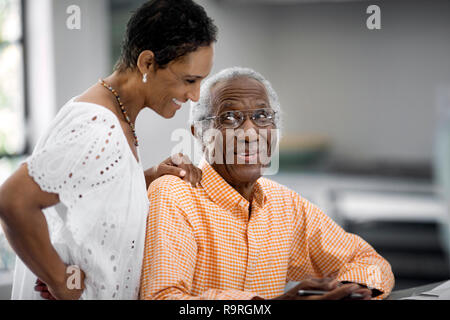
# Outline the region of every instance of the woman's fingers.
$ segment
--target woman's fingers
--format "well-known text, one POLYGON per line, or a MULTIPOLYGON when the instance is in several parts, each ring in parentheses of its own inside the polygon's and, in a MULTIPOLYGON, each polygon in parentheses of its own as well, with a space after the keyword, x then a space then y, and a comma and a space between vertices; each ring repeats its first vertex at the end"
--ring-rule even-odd
POLYGON ((163 164, 165 165, 160 165, 158 169, 159 170, 158 174, 160 175, 158 176, 169 175, 174 175, 179 177, 183 179, 184 178, 186 177, 187 172, 182 168, 171 165, 169 165, 163 164))
POLYGON ((185 178, 183 179, 186 181, 190 183, 191 183, 192 186, 195 187, 200 183, 201 177, 198 173, 195 166, 191 165, 183 165, 184 170, 185 169, 187 173, 185 178))
POLYGON ((172 165, 177 167, 183 169, 185 173, 184 177, 177 175, 187 182, 192 183, 190 184, 194 187, 200 183, 202 175, 202 171, 197 167, 193 165, 188 156, 181 153, 178 153, 171 156, 170 159, 172 165))
POLYGON ((35 283, 35 285, 34 290, 38 292, 47 291, 48 291, 48 289, 45 283, 43 282, 39 279, 37 279, 35 283))
POLYGON ((39 279, 37 279, 34 289, 36 292, 40 292, 40 296, 45 299, 50 300, 56 300, 51 294, 48 290, 48 288, 46 284, 39 279))
POLYGON ((186 167, 186 169, 190 174, 190 181, 193 186, 197 186, 200 182, 202 177, 202 171, 198 168, 195 166, 191 164, 186 167))
POLYGON ((171 156, 158 165, 149 169, 145 171, 147 184, 148 186, 151 182, 164 175, 174 175, 179 177, 185 181, 189 183, 195 188, 200 182, 202 177, 202 171, 190 162, 190 158, 180 153, 171 156))
POLYGON ((42 286, 36 285, 34 288, 34 289, 36 292, 40 292, 48 290, 46 286, 42 286))
POLYGON ((43 298, 49 300, 57 300, 47 291, 43 291, 45 292, 41 292, 40 295, 43 298))

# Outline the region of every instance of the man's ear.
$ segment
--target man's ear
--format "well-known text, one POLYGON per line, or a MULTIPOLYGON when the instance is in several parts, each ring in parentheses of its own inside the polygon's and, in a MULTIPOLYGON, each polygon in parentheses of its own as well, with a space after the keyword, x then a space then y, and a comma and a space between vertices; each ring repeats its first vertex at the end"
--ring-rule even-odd
POLYGON ((191 125, 191 134, 192 134, 194 138, 199 139, 201 142, 202 140, 202 136, 201 138, 202 133, 202 129, 201 128, 197 126, 197 128, 195 125, 191 125))
POLYGON ((142 74, 146 74, 150 73, 151 70, 153 70, 155 65, 154 54, 151 50, 146 50, 142 51, 138 58, 137 63, 137 67, 141 73, 142 74))
MULTIPOLYGON (((191 134, 192 134, 194 138, 199 139, 197 140, 202 141, 201 133, 199 128, 197 126, 197 131, 194 125, 191 125, 191 134)), ((204 147, 203 142, 201 142, 202 153, 206 152, 205 151, 205 145, 204 147)))

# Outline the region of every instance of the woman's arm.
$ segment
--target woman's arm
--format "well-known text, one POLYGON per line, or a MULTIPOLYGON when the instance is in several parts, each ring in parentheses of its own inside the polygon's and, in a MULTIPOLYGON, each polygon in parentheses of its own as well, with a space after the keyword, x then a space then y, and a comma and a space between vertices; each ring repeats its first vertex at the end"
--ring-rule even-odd
POLYGON ((28 174, 27 165, 23 164, 0 188, 0 221, 6 236, 11 246, 20 258, 36 276, 46 283, 51 294, 58 299, 78 299, 83 290, 72 290, 68 289, 66 283, 68 276, 66 273, 66 265, 61 259, 51 243, 47 223, 45 217, 41 210, 59 203, 59 199, 58 195, 42 191, 28 174))

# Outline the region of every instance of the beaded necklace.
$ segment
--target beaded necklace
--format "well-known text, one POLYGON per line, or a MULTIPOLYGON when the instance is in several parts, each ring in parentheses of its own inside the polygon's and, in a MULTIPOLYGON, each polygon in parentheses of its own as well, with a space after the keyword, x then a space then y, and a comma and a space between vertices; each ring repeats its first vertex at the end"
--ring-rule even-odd
POLYGON ((110 86, 107 85, 103 79, 100 79, 99 82, 114 95, 120 107, 121 111, 124 116, 125 119, 131 128, 135 141, 135 146, 138 147, 138 139, 135 131, 135 127, 133 123, 131 121, 123 104, 121 101, 120 97, 116 90, 115 90, 110 86))

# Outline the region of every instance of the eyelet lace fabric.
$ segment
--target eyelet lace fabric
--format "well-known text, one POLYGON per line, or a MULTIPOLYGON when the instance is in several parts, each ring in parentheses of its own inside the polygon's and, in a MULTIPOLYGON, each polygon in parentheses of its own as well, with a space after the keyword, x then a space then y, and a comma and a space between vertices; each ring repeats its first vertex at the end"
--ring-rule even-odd
MULTIPOLYGON (((139 285, 145 235, 145 228, 148 209, 148 200, 142 166, 137 162, 130 148, 116 116, 106 108, 93 104, 76 102, 72 100, 61 109, 47 133, 39 141, 33 153, 27 160, 29 174, 44 192, 58 193, 60 201, 58 205, 44 210, 52 242, 64 262, 77 265, 86 273, 85 286, 81 299, 138 299, 139 285)), ((12 299, 40 299, 33 289, 36 278, 18 258, 16 265, 12 299)))

